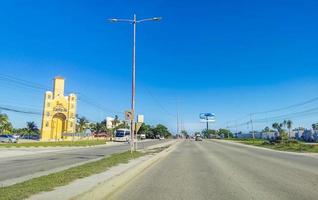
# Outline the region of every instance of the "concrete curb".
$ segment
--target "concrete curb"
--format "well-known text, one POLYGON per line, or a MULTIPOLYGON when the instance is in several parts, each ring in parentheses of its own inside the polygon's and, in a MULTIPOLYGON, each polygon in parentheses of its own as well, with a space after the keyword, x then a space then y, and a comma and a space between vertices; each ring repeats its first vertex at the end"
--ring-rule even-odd
MULTIPOLYGON (((150 159, 158 155, 148 155, 132 160, 128 163, 119 164, 119 165, 112 167, 101 173, 80 179, 78 179, 67 185, 55 188, 53 191, 48 192, 44 192, 36 194, 27 199, 38 200, 45 199, 49 200, 62 199, 73 199, 79 196, 83 193, 89 192, 100 185, 102 185, 108 181, 120 176, 124 173, 132 168, 134 168, 142 163, 146 162, 150 159)), ((159 146, 163 147, 166 146, 171 145, 177 141, 169 141, 160 144, 156 144, 148 147, 150 149, 158 148, 159 146)))
POLYGON ((287 154, 291 155, 306 156, 311 157, 318 158, 318 153, 302 152, 296 152, 282 151, 268 148, 264 147, 257 146, 251 145, 246 144, 237 142, 236 141, 220 140, 211 139, 210 141, 212 141, 222 143, 226 143, 233 144, 238 146, 242 146, 250 148, 252 148, 256 149, 269 151, 279 153, 287 154))
MULTIPOLYGON (((114 177, 110 180, 101 183, 95 187, 90 190, 79 195, 71 199, 82 200, 89 199, 93 199, 97 200, 100 199, 104 199, 110 196, 115 192, 131 181, 134 178, 139 175, 145 170, 149 168, 153 165, 158 162, 165 157, 176 148, 177 144, 181 143, 177 141, 170 141, 172 142, 163 143, 167 145, 171 145, 170 147, 157 154, 145 161, 139 164, 119 175, 114 177)), ((153 145, 158 147, 155 148, 160 147, 157 145, 153 145)))

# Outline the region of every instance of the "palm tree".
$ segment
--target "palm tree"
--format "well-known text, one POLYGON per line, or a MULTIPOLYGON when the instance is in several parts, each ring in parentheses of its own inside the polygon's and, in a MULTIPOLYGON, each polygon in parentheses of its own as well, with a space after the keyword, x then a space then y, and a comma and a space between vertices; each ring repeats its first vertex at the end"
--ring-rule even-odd
POLYGON ((27 122, 27 129, 29 133, 33 133, 38 131, 39 130, 35 122, 31 121, 33 122, 27 122))
POLYGON ((281 128, 281 124, 280 124, 276 122, 272 124, 272 127, 278 131, 279 132, 281 128))
POLYGON ((290 131, 292 127, 293 122, 290 120, 289 120, 286 122, 289 133, 288 134, 288 138, 290 138, 290 131))
POLYGON ((317 130, 318 128, 318 123, 314 123, 313 125, 312 123, 312 128, 313 130, 317 130))
POLYGON ((5 114, 1 114, 0 112, 0 133, 7 132, 11 130, 12 128, 12 126, 7 115, 5 114))
POLYGON ((113 127, 116 128, 116 127, 120 122, 118 115, 115 115, 114 120, 112 122, 113 127))
POLYGON ((29 138, 30 138, 30 135, 36 133, 38 133, 39 130, 35 122, 31 121, 32 122, 27 122, 27 130, 29 138))
POLYGON ((88 123, 88 121, 85 117, 81 117, 77 119, 77 122, 79 127, 79 131, 82 132, 88 123))

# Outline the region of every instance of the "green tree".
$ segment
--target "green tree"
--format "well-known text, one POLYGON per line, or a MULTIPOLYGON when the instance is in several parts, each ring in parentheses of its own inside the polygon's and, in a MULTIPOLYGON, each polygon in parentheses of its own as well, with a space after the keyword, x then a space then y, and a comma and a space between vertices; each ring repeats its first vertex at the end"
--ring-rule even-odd
POLYGON ((18 129, 13 128, 12 132, 15 133, 19 134, 20 135, 28 134, 28 129, 26 128, 16 128, 18 129))
POLYGON ((218 130, 218 134, 221 135, 222 135, 226 138, 231 137, 232 139, 233 135, 232 132, 230 130, 226 129, 219 128, 221 129, 218 130))
POLYGON ((12 124, 11 124, 7 115, 5 114, 0 113, 0 134, 3 133, 9 133, 11 132, 13 128, 12 129, 12 124))
POLYGON ((291 120, 287 120, 286 124, 288 129, 288 138, 290 138, 290 134, 292 127, 293 122, 291 120))
POLYGON ((171 135, 171 133, 169 132, 167 127, 161 124, 158 124, 157 126, 152 129, 152 130, 154 134, 154 135, 158 135, 163 136, 166 138, 170 137, 171 135))
POLYGON ((314 123, 313 125, 312 123, 312 129, 314 130, 318 130, 318 123, 314 123))
POLYGON ((34 121, 28 122, 27 123, 27 128, 26 126, 28 134, 30 135, 34 135, 34 134, 38 135, 39 134, 39 130, 35 122, 34 121))
POLYGON ((284 142, 288 137, 284 129, 282 128, 287 125, 283 125, 288 123, 287 122, 286 119, 284 122, 279 124, 279 123, 276 122, 272 124, 272 127, 278 131, 280 139, 281 138, 284 142))
POLYGON ((115 129, 120 122, 118 115, 115 115, 114 120, 112 122, 113 127, 115 127, 115 129))
POLYGON ((282 124, 280 124, 276 122, 272 124, 272 127, 278 131, 280 133, 282 128, 282 124))
POLYGON ((138 132, 138 134, 145 134, 146 136, 146 138, 154 138, 155 136, 154 134, 151 126, 147 124, 143 123, 140 128, 138 132))
POLYGON ((85 117, 81 117, 77 119, 77 123, 79 132, 83 132, 83 131, 86 127, 89 122, 88 121, 85 117))
POLYGON ((120 129, 129 129, 130 127, 125 120, 123 123, 118 124, 115 128, 115 130, 120 129))
POLYGON ((263 133, 267 133, 271 131, 269 127, 267 125, 262 131, 263 133))
POLYGON ((210 129, 207 131, 205 128, 203 131, 202 129, 202 134, 204 137, 205 138, 209 138, 210 135, 217 135, 218 133, 216 130, 210 129))

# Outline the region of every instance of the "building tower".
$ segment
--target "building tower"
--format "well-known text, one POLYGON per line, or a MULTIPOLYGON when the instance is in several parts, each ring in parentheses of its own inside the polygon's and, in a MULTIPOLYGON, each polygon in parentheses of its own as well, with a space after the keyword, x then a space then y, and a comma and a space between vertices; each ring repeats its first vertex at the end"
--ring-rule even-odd
POLYGON ((50 91, 46 91, 44 99, 44 105, 42 117, 41 136, 41 141, 53 141, 65 139, 67 140, 72 138, 72 133, 75 133, 76 123, 76 109, 77 99, 76 95, 72 93, 68 96, 64 96, 64 86, 65 80, 61 77, 55 77, 54 82, 53 93, 50 91))

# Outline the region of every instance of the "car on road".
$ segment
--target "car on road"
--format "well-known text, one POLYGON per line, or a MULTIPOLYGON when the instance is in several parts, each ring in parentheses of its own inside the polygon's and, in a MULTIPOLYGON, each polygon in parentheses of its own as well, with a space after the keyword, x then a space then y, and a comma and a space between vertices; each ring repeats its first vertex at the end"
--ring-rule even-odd
POLYGON ((164 136, 160 136, 159 139, 160 140, 164 140, 165 139, 164 136))
POLYGON ((201 136, 196 136, 195 139, 195 141, 202 141, 203 140, 201 136))
POLYGON ((19 141, 11 135, 0 135, 0 142, 5 143, 16 143, 19 141))

